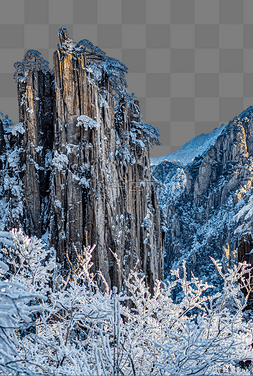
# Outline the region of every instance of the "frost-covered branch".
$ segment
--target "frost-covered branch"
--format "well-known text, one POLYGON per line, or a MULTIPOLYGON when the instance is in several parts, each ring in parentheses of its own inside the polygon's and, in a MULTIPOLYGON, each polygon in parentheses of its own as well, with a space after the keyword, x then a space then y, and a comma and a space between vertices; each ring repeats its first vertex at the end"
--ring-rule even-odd
POLYGON ((51 272, 56 266, 53 261, 53 257, 38 239, 26 237, 21 231, 13 230, 9 237, 3 233, 3 237, 12 242, 6 255, 10 269, 1 261, 1 271, 3 280, 0 284, 0 370, 8 374, 14 374, 23 368, 27 374, 72 375, 144 375, 179 375, 242 374, 250 374, 250 368, 241 369, 241 362, 253 360, 252 338, 253 324, 245 319, 243 311, 247 302, 247 296, 242 295, 242 290, 251 291, 250 280, 250 267, 245 263, 223 272, 220 262, 213 260, 224 282, 223 289, 220 293, 212 294, 213 286, 198 280, 193 274, 189 279, 183 263, 183 275, 177 270, 172 272, 175 280, 168 284, 156 280, 152 295, 145 281, 145 276, 135 270, 125 277, 124 291, 117 292, 116 288, 110 289, 100 271, 91 272, 93 247, 87 246, 82 251, 76 250, 76 262, 70 261, 70 273, 66 276, 60 275, 53 290, 50 284, 51 272), (181 291, 179 303, 172 298, 177 291, 181 291), (98 283, 98 277, 105 282, 105 287, 98 283))

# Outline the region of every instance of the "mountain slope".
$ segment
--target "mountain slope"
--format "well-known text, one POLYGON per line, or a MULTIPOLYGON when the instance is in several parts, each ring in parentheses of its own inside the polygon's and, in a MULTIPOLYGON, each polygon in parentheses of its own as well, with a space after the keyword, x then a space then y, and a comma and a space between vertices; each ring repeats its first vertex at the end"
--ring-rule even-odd
POLYGON ((188 271, 192 271, 203 280, 210 280, 217 285, 217 276, 209 256, 222 260, 225 268, 237 260, 235 251, 239 244, 242 234, 251 232, 253 211, 253 191, 252 187, 253 173, 253 105, 236 117, 225 126, 207 135, 197 137, 182 147, 177 153, 177 158, 182 160, 177 163, 168 161, 175 157, 168 155, 165 160, 152 167, 152 175, 156 183, 156 189, 160 206, 167 220, 165 269, 169 278, 169 270, 180 266, 184 258, 187 262, 188 271), (205 143, 206 149, 202 148, 196 153, 196 157, 189 162, 201 140, 205 143), (186 149, 189 153, 189 159, 185 158, 186 149))

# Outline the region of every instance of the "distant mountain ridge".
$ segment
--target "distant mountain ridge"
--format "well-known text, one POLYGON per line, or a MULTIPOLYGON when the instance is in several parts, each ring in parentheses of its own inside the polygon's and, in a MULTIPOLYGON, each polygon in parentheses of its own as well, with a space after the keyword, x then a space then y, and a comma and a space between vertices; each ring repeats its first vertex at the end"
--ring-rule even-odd
POLYGON ((167 221, 165 268, 165 273, 169 279, 169 270, 180 267, 184 258, 187 262, 188 271, 192 271, 203 280, 211 281, 217 285, 217 276, 209 256, 222 260, 225 268, 236 262, 236 250, 243 234, 252 233, 253 205, 253 106, 250 106, 227 124, 206 135, 202 134, 190 141, 176 152, 160 158, 151 159, 152 176, 156 184, 156 188, 159 204, 167 221))
POLYGON ((207 151, 210 146, 214 144, 217 138, 221 133, 225 127, 223 123, 220 128, 216 128, 211 132, 207 134, 202 133, 191 140, 185 144, 178 150, 176 152, 170 153, 165 156, 154 158, 150 158, 151 165, 156 165, 163 161, 163 160, 167 160, 171 162, 175 161, 179 161, 184 165, 186 165, 192 161, 195 157, 200 156, 207 151))

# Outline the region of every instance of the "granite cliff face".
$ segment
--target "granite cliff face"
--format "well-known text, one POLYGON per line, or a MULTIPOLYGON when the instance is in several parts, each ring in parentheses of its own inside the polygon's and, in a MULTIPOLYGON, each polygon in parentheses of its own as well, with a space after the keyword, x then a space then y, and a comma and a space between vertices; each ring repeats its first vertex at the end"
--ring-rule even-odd
POLYGON ((198 152, 196 146, 203 135, 197 137, 191 141, 183 148, 183 152, 178 151, 174 156, 178 161, 166 160, 161 161, 156 165, 151 166, 153 176, 156 181, 156 188, 160 205, 167 220, 168 229, 166 237, 165 271, 181 266, 183 258, 187 261, 188 269, 203 280, 207 280, 217 285, 217 275, 209 256, 222 261, 225 268, 237 261, 237 248, 243 234, 250 233, 252 226, 253 204, 252 196, 253 166, 253 106, 249 108, 220 129, 206 136, 209 140, 205 140, 207 147, 198 152), (185 149, 194 157, 191 161, 185 157, 185 149), (181 156, 183 163, 179 163, 181 156))
POLYGON ((4 211, 1 217, 2 228, 21 227, 29 235, 36 235, 48 240, 49 245, 56 249, 58 261, 67 269, 66 250, 68 250, 71 262, 75 261, 75 253, 73 244, 80 250, 87 240, 89 245, 97 244, 93 254, 94 270, 100 270, 110 284, 121 288, 122 280, 113 252, 117 254, 126 275, 140 259, 140 270, 146 275, 147 281, 152 287, 156 278, 163 279, 163 253, 165 234, 155 190, 151 180, 149 146, 159 142, 157 128, 142 122, 138 101, 125 90, 126 83, 125 78, 126 66, 115 59, 107 57, 104 52, 87 40, 81 40, 78 44, 69 38, 66 29, 62 28, 59 31, 60 45, 54 54, 54 70, 50 71, 47 62, 41 57, 38 51, 31 50, 27 52, 22 62, 15 63, 16 72, 14 76, 18 86, 19 118, 20 123, 5 132, 5 137, 1 136, 4 132, 0 125, 0 144, 6 141, 7 145, 2 147, 4 174, 1 195, 4 211))
MULTIPOLYGON (((51 167, 49 163, 53 147, 53 122, 55 97, 54 93, 53 76, 49 70, 48 63, 41 57, 38 51, 31 50, 26 53, 22 63, 17 62, 14 65, 17 70, 14 76, 16 80, 17 85, 19 112, 19 119, 20 123, 12 128, 12 142, 15 142, 15 157, 20 159, 19 163, 20 171, 18 175, 22 184, 21 192, 17 195, 18 203, 20 210, 18 217, 11 211, 16 209, 16 205, 11 202, 8 217, 7 227, 22 227, 27 234, 31 235, 35 235, 40 238, 45 231, 48 225, 49 191, 51 167)), ((17 170, 18 167, 13 160, 13 167, 17 170)), ((10 153, 7 153, 9 158, 10 153)))

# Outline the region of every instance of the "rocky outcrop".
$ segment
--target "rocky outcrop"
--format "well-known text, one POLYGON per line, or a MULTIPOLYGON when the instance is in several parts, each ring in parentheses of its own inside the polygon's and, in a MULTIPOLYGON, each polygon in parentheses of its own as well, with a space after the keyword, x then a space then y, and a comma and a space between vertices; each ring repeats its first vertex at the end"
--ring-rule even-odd
POLYGON ((20 123, 13 127, 10 137, 13 141, 10 150, 16 153, 16 161, 13 165, 11 173, 20 191, 18 197, 10 190, 6 228, 21 227, 29 234, 44 238, 48 236, 49 245, 56 249, 58 260, 66 270, 69 266, 66 257, 67 250, 71 262, 75 262, 76 254, 73 246, 80 250, 83 245, 96 245, 93 255, 94 271, 100 270, 111 286, 115 285, 121 288, 122 278, 114 253, 117 255, 124 273, 128 273, 140 259, 139 268, 145 275, 151 288, 156 278, 163 279, 163 252, 165 235, 155 190, 151 180, 149 146, 158 142, 159 133, 156 128, 143 122, 137 100, 125 90, 126 82, 124 78, 128 68, 115 59, 107 57, 104 52, 87 40, 76 43, 69 37, 66 29, 61 28, 59 32, 60 44, 54 54, 54 72, 50 71, 46 62, 37 51, 28 51, 23 61, 15 64, 16 71, 15 76, 18 85, 19 117, 20 123))
MULTIPOLYGON (((103 64, 100 71, 96 71, 100 58, 103 62, 104 55, 96 55, 93 47, 84 40, 75 45, 65 32, 62 44, 54 54, 56 102, 56 123, 54 135, 55 144, 53 160, 52 189, 52 202, 50 232, 50 243, 57 248, 60 260, 64 261, 66 249, 71 250, 73 242, 79 249, 84 243, 87 235, 88 243, 97 245, 94 254, 95 269, 102 271, 106 278, 113 285, 121 285, 121 279, 113 253, 117 253, 121 264, 127 274, 133 267, 139 258, 141 262, 141 269, 149 278, 149 284, 163 274, 163 240, 160 231, 160 218, 158 202, 151 181, 149 159, 149 149, 142 130, 138 101, 121 95, 116 104, 113 95, 113 88, 108 68, 103 64)), ((114 61, 104 61, 113 67, 114 61)))
POLYGON ((251 232, 252 212, 253 150, 252 144, 253 130, 253 107, 249 107, 225 127, 212 145, 202 154, 186 165, 170 162, 165 160, 153 168, 153 176, 157 181, 156 188, 160 205, 168 221, 168 230, 166 236, 166 246, 165 269, 168 271, 181 265, 183 258, 187 261, 188 271, 193 271, 195 275, 212 282, 217 286, 218 281, 214 266, 210 260, 210 256, 223 262, 225 268, 237 261, 237 250, 242 234, 251 232))

